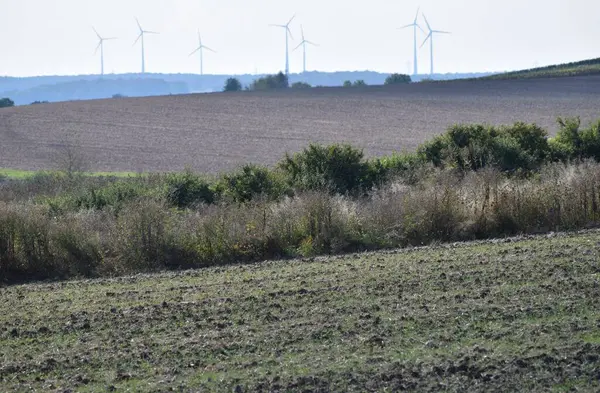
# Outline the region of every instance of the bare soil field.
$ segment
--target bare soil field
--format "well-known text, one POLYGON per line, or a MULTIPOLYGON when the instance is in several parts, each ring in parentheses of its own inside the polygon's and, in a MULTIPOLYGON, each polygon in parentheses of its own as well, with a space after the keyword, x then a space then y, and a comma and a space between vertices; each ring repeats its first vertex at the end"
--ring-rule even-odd
POLYGON ((63 143, 72 144, 93 171, 176 171, 187 167, 206 172, 219 172, 250 162, 270 165, 279 160, 285 152, 298 151, 311 142, 331 143, 347 142, 364 149, 368 156, 389 154, 395 151, 410 150, 455 123, 474 122, 505 124, 517 121, 535 122, 552 132, 556 131, 555 120, 557 116, 580 116, 585 123, 600 117, 600 75, 595 76, 494 81, 490 80, 416 84, 403 86, 352 88, 328 88, 288 91, 193 95, 69 102, 19 107, 0 110, 0 167, 31 170, 56 168, 56 150, 63 143))

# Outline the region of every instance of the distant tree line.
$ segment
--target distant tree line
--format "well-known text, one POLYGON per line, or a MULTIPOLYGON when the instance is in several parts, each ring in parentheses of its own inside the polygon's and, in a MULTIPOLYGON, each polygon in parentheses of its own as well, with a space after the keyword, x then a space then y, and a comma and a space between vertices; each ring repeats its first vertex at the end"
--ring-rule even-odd
MULTIPOLYGON (((265 76, 254 80, 250 85, 245 88, 247 90, 253 91, 268 90, 278 90, 291 88, 296 89, 302 89, 311 88, 312 86, 305 82, 296 82, 290 85, 288 76, 281 72, 279 73, 265 76)), ((225 92, 233 92, 240 91, 244 89, 239 79, 232 77, 226 80, 223 90, 225 92)))
POLYGON ((1 99, 0 100, 0 108, 3 108, 12 107, 16 104, 9 98, 3 98, 1 99))

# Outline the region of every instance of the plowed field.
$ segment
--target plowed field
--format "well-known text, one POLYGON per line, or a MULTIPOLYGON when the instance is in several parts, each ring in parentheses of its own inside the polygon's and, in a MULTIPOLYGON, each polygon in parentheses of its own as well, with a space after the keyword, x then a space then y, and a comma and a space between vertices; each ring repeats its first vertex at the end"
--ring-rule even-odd
POLYGON ((1 392, 129 392, 428 392, 598 392, 600 388, 600 261, 599 231, 427 248, 414 250, 289 261, 112 279, 15 286, 0 289, 0 386, 1 392))
POLYGON ((348 142, 365 149, 366 155, 381 155, 404 149, 413 149, 420 143, 443 131, 451 124, 461 122, 511 123, 515 121, 537 122, 552 132, 556 131, 555 120, 557 116, 580 116, 585 123, 600 117, 600 76, 494 81, 457 81, 449 83, 416 84, 396 87, 336 88, 311 89, 306 91, 246 92, 230 94, 191 95, 71 102, 28 106, 0 110, 0 167, 20 169, 48 169, 56 167, 56 147, 65 142, 74 146, 78 154, 83 156, 90 171, 163 171, 180 170, 187 166, 200 171, 215 172, 226 170, 247 162, 273 164, 286 152, 298 151, 312 141, 325 143, 348 142))

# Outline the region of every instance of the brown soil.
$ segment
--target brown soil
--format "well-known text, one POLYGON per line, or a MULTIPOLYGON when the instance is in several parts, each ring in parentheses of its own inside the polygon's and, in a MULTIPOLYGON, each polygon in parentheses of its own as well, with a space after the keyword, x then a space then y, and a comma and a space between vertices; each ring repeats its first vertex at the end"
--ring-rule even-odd
POLYGON ((477 122, 504 124, 518 121, 535 122, 552 132, 556 131, 555 120, 557 116, 580 116, 585 124, 600 117, 600 76, 549 79, 497 81, 457 81, 449 83, 429 83, 394 87, 338 88, 313 89, 304 91, 248 92, 225 94, 191 95, 70 102, 20 107, 0 110, 0 167, 23 169, 48 169, 54 167, 57 146, 62 142, 72 143, 94 171, 165 171, 180 170, 187 166, 200 171, 215 172, 230 169, 247 162, 273 164, 286 152, 298 151, 312 141, 325 143, 346 142, 365 149, 366 155, 384 155, 396 151, 413 149, 420 143, 443 131, 452 123, 477 122))

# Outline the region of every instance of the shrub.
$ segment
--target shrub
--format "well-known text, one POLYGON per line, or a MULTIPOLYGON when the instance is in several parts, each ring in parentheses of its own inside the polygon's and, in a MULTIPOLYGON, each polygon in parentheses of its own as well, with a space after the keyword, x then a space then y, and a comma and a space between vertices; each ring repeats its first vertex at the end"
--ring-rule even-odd
POLYGON ((591 158, 600 161, 600 121, 597 121, 585 129, 580 132, 581 146, 581 152, 580 156, 583 158, 591 158))
POLYGON ((148 197, 155 194, 149 184, 140 178, 130 179, 114 180, 104 184, 101 183, 84 185, 81 189, 68 189, 59 195, 46 198, 40 198, 40 201, 49 206, 52 212, 56 214, 63 214, 67 212, 76 212, 80 210, 103 210, 109 208, 114 212, 119 212, 126 204, 142 197, 148 197))
POLYGON ((367 86, 366 82, 363 80, 356 80, 353 84, 354 88, 355 87, 367 86))
POLYGON ((14 101, 9 98, 4 98, 0 99, 0 108, 3 108, 12 107, 15 105, 14 101))
POLYGON ((51 242, 51 232, 52 226, 46 208, 41 206, 0 204, 0 270, 2 278, 23 279, 29 276, 40 278, 44 278, 56 276, 57 264, 52 251, 51 242))
POLYGON ((559 130, 554 140, 553 145, 556 154, 560 156, 562 152, 570 159, 582 159, 591 158, 600 161, 600 121, 592 124, 587 128, 581 129, 581 122, 579 118, 558 118, 559 130))
POLYGON ((549 149, 548 142, 548 134, 544 129, 534 124, 528 124, 521 122, 517 122, 510 126, 500 127, 499 134, 506 134, 516 140, 520 148, 523 150, 539 163, 547 159, 549 149))
POLYGON ((280 176, 265 167, 250 164, 244 166, 237 171, 223 175, 216 186, 216 190, 220 195, 237 203, 249 202, 259 196, 263 196, 270 200, 277 199, 282 196, 285 188, 284 183, 280 176))
POLYGON ((334 196, 320 192, 306 192, 294 198, 287 198, 273 205, 270 210, 270 214, 267 224, 267 235, 278 249, 287 250, 287 254, 293 256, 299 255, 306 256, 312 256, 325 253, 334 253, 355 250, 359 249, 360 225, 356 210, 356 203, 346 198, 339 196, 334 196))
POLYGON ((139 200, 134 203, 129 204, 118 217, 116 230, 113 234, 112 244, 117 260, 117 267, 123 271, 135 271, 154 270, 164 266, 168 256, 168 252, 171 247, 169 232, 169 211, 159 202, 148 200, 139 200))
POLYGON ((169 174, 166 178, 166 201, 171 205, 180 208, 185 208, 204 203, 209 204, 213 203, 215 199, 215 195, 208 182, 199 176, 188 170, 181 173, 169 174))
POLYGON ((388 183, 397 178, 401 178, 409 184, 415 184, 423 178, 428 168, 425 162, 421 156, 415 153, 394 153, 394 154, 375 160, 370 161, 373 172, 378 173, 375 183, 380 184, 388 183))
POLYGON ((303 89, 309 88, 313 87, 309 84, 305 82, 296 82, 292 84, 291 87, 295 89, 303 89))
POLYGON ((352 87, 352 82, 349 80, 347 80, 343 82, 343 87, 352 87))
POLYGON ((408 75, 395 73, 390 75, 385 79, 384 85, 402 84, 407 84, 412 82, 411 77, 408 75))
POLYGON ((581 122, 580 118, 560 118, 556 119, 559 126, 559 130, 554 138, 555 142, 567 147, 572 156, 568 158, 574 158, 580 155, 582 144, 580 133, 581 122))
POLYGON ((429 162, 439 167, 453 167, 462 171, 475 170, 487 167, 496 167, 506 172, 529 171, 539 168, 551 156, 546 131, 533 124, 515 123, 514 125, 498 127, 477 124, 469 125, 455 125, 449 128, 447 132, 422 145, 418 149, 418 154, 424 162, 429 162))
POLYGON ((237 78, 231 77, 226 80, 223 90, 225 92, 234 92, 241 91, 242 89, 242 84, 237 78))
POLYGON ((365 188, 369 188, 373 185, 368 183, 369 177, 369 164, 363 160, 363 152, 348 145, 337 145, 324 146, 312 143, 308 148, 291 156, 286 153, 285 158, 278 164, 287 178, 290 186, 302 190, 328 190, 329 192, 342 194, 355 193, 365 188))
POLYGON ((86 209, 92 209, 101 210, 109 206, 118 211, 127 203, 136 199, 148 193, 140 183, 129 181, 118 181, 108 185, 97 189, 93 188, 88 189, 85 193, 74 198, 75 210, 86 209))
POLYGON ((277 73, 279 74, 273 75, 269 75, 265 76, 253 81, 250 86, 250 90, 261 90, 280 89, 284 89, 289 88, 289 83, 288 76, 281 72, 277 73))

